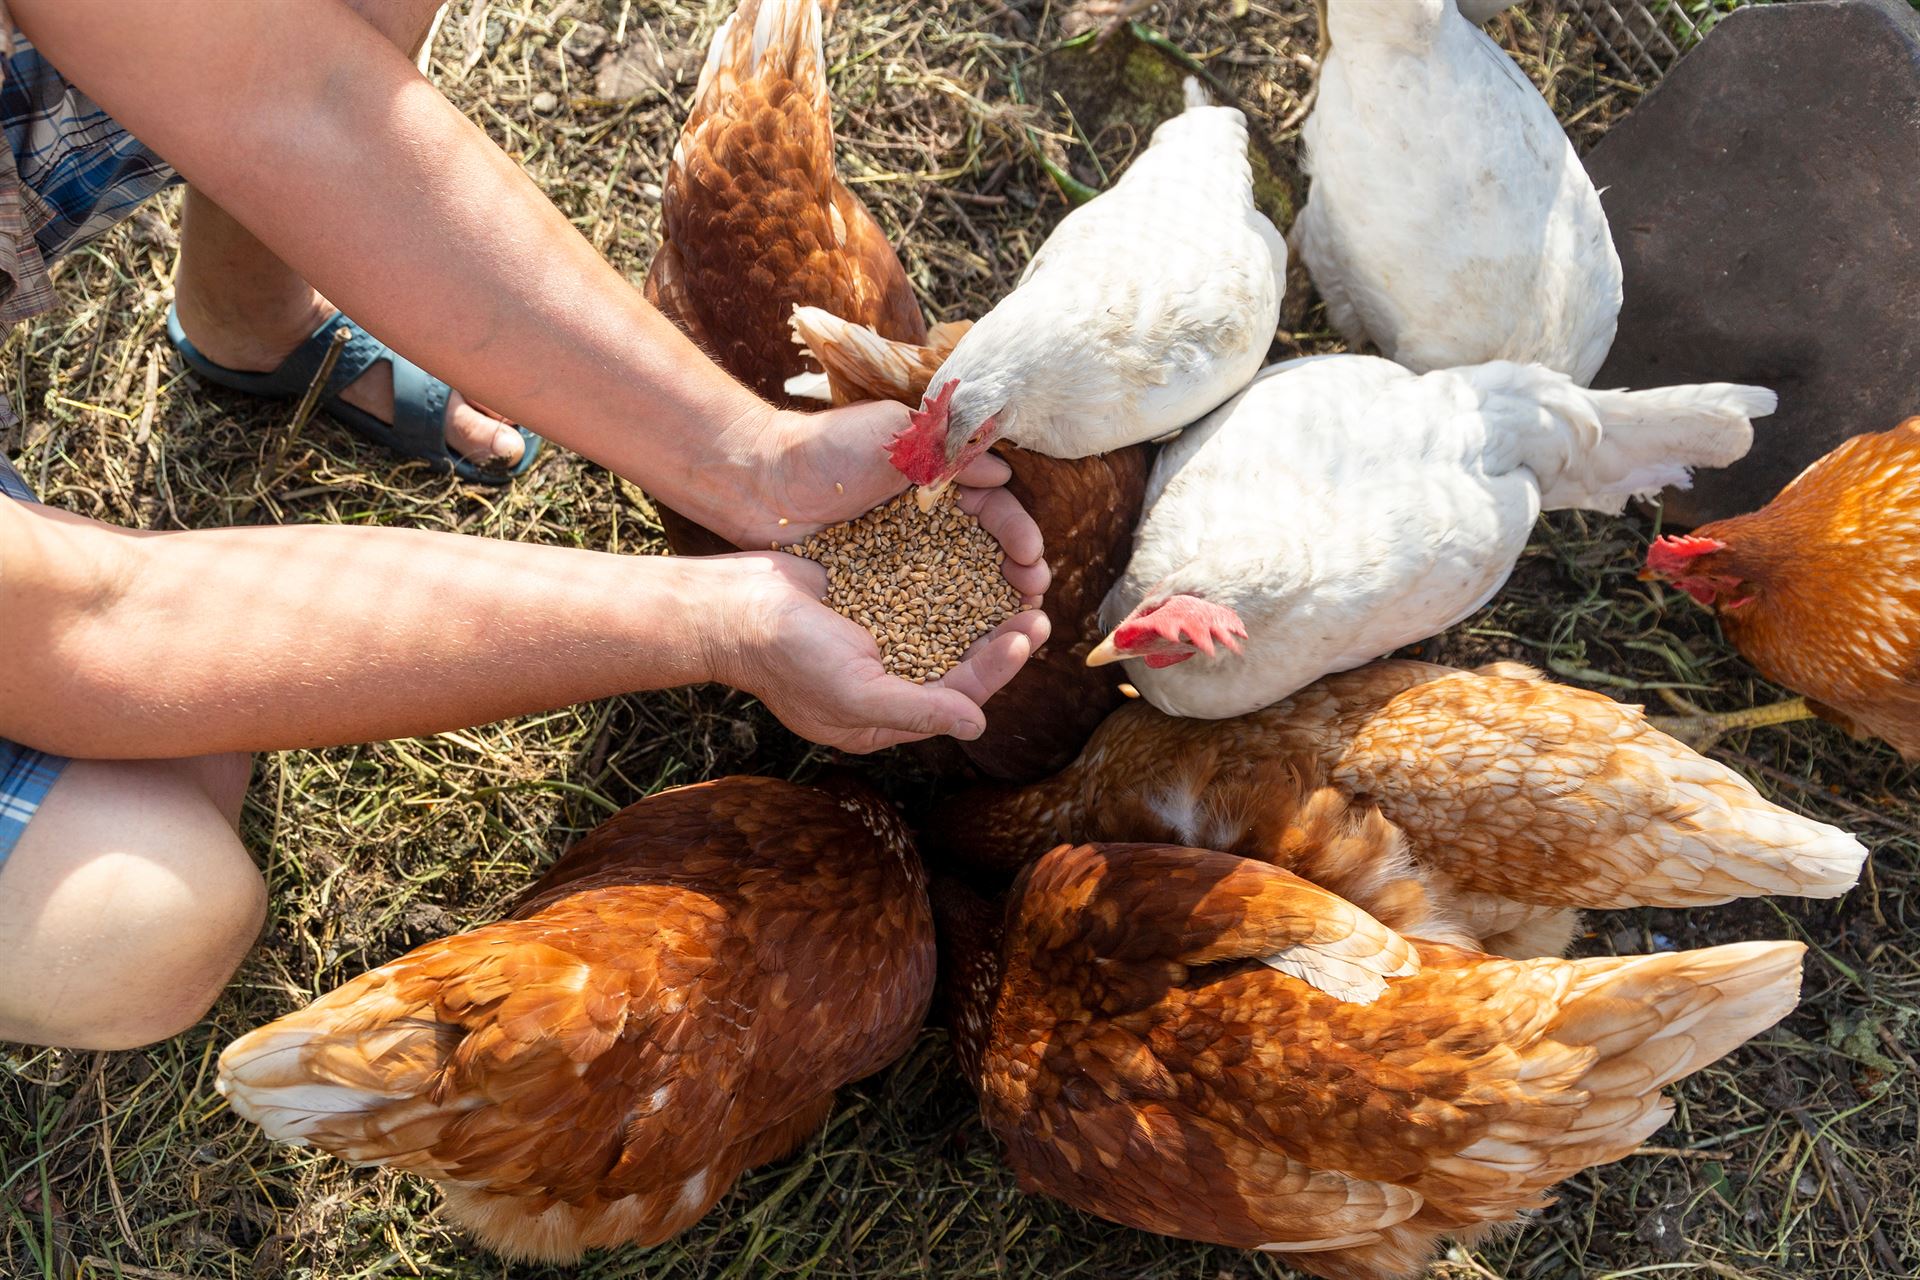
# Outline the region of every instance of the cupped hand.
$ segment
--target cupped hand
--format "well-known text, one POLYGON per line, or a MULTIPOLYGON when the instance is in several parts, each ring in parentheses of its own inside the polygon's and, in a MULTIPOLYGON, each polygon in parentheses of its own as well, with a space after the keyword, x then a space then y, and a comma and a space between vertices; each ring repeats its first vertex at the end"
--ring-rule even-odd
POLYGON ((769 552, 724 557, 711 562, 728 574, 730 582, 724 607, 712 611, 716 626, 725 630, 710 641, 716 678, 757 696, 790 730, 811 741, 858 754, 942 734, 970 741, 985 731, 985 702, 1011 679, 1050 632, 1046 616, 1030 609, 1009 619, 969 648, 959 665, 935 681, 918 685, 885 672, 872 634, 820 603, 826 588, 825 573, 818 565, 786 554, 769 552))
MULTIPOLYGON (((741 526, 730 534, 737 545, 754 548, 794 544, 826 526, 855 519, 907 489, 908 481, 887 459, 886 444, 908 425, 909 409, 894 402, 867 402, 813 413, 778 411, 756 428, 752 445, 758 500, 744 504, 734 513, 741 526)), ((1005 574, 1029 605, 1038 603, 1050 580, 1040 529, 1005 487, 1012 470, 1003 460, 988 453, 971 464, 957 478, 959 506, 978 520, 1006 551, 1005 574)))

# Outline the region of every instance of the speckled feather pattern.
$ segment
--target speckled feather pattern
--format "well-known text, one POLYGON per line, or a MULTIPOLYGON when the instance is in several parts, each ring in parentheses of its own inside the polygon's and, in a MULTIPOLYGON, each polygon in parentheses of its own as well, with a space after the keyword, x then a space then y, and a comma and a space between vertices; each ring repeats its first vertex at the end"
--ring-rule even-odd
MULTIPOLYGON (((785 390, 786 379, 817 368, 790 339, 789 320, 794 305, 817 306, 902 341, 918 343, 926 338, 925 322, 896 253, 866 207, 838 180, 817 0, 746 0, 717 35, 699 91, 668 168, 662 195, 662 243, 646 277, 645 296, 731 374, 775 404, 800 405, 785 390)), ((733 548, 688 521, 663 511, 670 542, 680 554, 714 554, 733 548)))
POLYGON ((608 819, 558 862, 506 920, 425 945, 233 1043, 221 1057, 220 1087, 236 1110, 279 1139, 317 1146, 353 1161, 407 1169, 441 1183, 450 1213, 490 1248, 507 1255, 564 1261, 589 1248, 666 1240, 701 1217, 745 1168, 787 1154, 824 1119, 838 1086, 884 1067, 910 1044, 931 998, 935 954, 924 878, 909 833, 882 800, 851 780, 807 788, 772 779, 735 778, 658 794, 608 819))
POLYGON ((1332 45, 1321 67, 1316 107, 1301 130, 1312 187, 1292 235, 1336 326, 1356 345, 1371 339, 1385 355, 1419 372, 1502 359, 1541 363, 1586 384, 1597 374, 1611 346, 1622 297, 1622 273, 1599 197, 1547 102, 1500 47, 1455 11, 1451 0, 1328 0, 1332 45))
POLYGON ((1070 768, 1030 788, 980 788, 951 798, 926 826, 934 848, 973 865, 1010 874, 1061 842, 1165 839, 1251 854, 1264 843, 1261 826, 1291 811, 1294 790, 1275 766, 1316 774, 1356 804, 1373 807, 1399 828, 1441 902, 1483 946, 1505 950, 1496 936, 1564 908, 1686 907, 1770 894, 1837 896, 1857 881, 1866 850, 1852 835, 1767 802, 1743 777, 1649 726, 1638 708, 1552 682, 1515 663, 1469 671, 1396 659, 1325 678, 1270 708, 1225 721, 1185 721, 1135 703, 1113 714, 1070 768))
POLYGON ((1910 419, 1889 431, 1854 437, 1812 464, 1767 506, 1754 513, 1700 526, 1693 534, 1726 542, 1727 548, 1694 561, 1702 571, 1741 578, 1751 603, 1717 610, 1728 641, 1770 679, 1808 697, 1823 714, 1856 732, 1884 739, 1910 761, 1920 761, 1920 418, 1910 419))
POLYGON ((1796 1002, 1802 946, 1758 943, 1632 959, 1504 961, 1435 943, 1412 943, 1417 971, 1390 977, 1371 1003, 1343 1000, 1258 960, 1274 948, 1335 948, 1389 957, 1379 921, 1282 871, 1225 853, 1145 845, 1065 846, 1040 859, 1013 888, 1002 933, 973 931, 999 963, 948 964, 969 983, 945 996, 986 1120, 1026 1189, 1055 1196, 1104 1218, 1163 1234, 1286 1253, 1289 1265, 1339 1280, 1417 1276, 1440 1238, 1514 1220, 1569 1174, 1626 1155, 1666 1119, 1662 1086, 1711 1062, 1783 1016, 1796 1002))

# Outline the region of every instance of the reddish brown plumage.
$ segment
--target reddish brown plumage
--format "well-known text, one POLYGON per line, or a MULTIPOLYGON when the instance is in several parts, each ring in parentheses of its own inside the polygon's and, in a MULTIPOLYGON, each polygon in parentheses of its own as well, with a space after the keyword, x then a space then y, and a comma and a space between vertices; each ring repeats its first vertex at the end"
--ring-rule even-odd
MULTIPOLYGON (((1053 629, 1049 641, 988 705, 986 734, 969 744, 940 739, 916 748, 932 767, 949 772, 970 767, 992 779, 1030 781, 1065 766, 1120 699, 1118 667, 1087 668, 1085 658, 1105 634, 1099 619, 1100 605, 1129 559, 1153 456, 1152 446, 1142 444, 1079 459, 1058 459, 1001 442, 993 448, 1014 470, 1008 488, 1038 524, 1053 577, 1043 604, 1053 629)), ((943 354, 966 332, 962 324, 937 326, 929 347, 884 341, 830 314, 796 315, 795 336, 822 359, 836 403, 857 395, 891 398, 918 408, 943 354)))
MULTIPOLYGON (((1351 903, 1264 863, 1216 852, 1159 845, 1061 846, 1018 880, 1001 918, 949 883, 935 886, 942 950, 942 998, 962 1066, 1024 1189, 1056 1196, 1100 1217, 1160 1233, 1285 1253, 1289 1265, 1337 1280, 1416 1276, 1441 1237, 1475 1234, 1546 1203, 1553 1182, 1631 1152, 1668 1114, 1660 1087, 1711 1062, 1792 1009, 1803 948, 1793 943, 1760 943, 1630 959, 1508 961, 1404 936, 1351 903), (1373 991, 1360 990, 1354 972, 1375 976, 1373 991)), ((1390 827, 1357 833, 1337 820, 1295 834, 1304 843, 1345 830, 1347 873, 1364 883, 1367 841, 1386 862, 1373 896, 1418 929, 1422 898, 1389 899, 1395 877, 1390 827)))
POLYGON ((1137 702, 1112 714, 1074 764, 1051 779, 1025 787, 982 788, 951 797, 922 824, 931 848, 972 866, 1009 875, 1061 842, 1163 840, 1258 853, 1276 811, 1286 813, 1295 773, 1321 777, 1343 794, 1377 808, 1404 831, 1413 856, 1473 938, 1506 955, 1556 953, 1569 939, 1573 921, 1566 908, 1701 905, 1769 892, 1833 897, 1857 879, 1865 849, 1846 833, 1771 805, 1737 774, 1650 727, 1638 709, 1596 694, 1555 684, 1514 663, 1467 671, 1411 661, 1386 661, 1327 677, 1269 708, 1225 721, 1183 720, 1137 702))
MULTIPOLYGON (((900 340, 917 343, 926 339, 926 325, 896 252, 871 214, 837 177, 826 69, 818 47, 822 20, 812 0, 743 0, 727 28, 719 34, 662 188, 662 243, 646 277, 646 296, 731 374, 775 404, 806 407, 784 391, 788 377, 819 369, 791 340, 788 320, 795 305, 820 306, 900 340), (755 59, 756 28, 763 38, 755 59)), ((713 554, 735 548, 683 518, 662 510, 670 544, 680 554, 713 554)))
POLYGON ((232 1044, 221 1057, 220 1086, 235 1108, 281 1139, 312 1144, 357 1162, 389 1164, 442 1182, 450 1212, 496 1252, 566 1260, 589 1248, 664 1240, 699 1219, 744 1169, 789 1153, 825 1118, 837 1086, 885 1067, 911 1043, 932 992, 934 947, 923 876, 909 836, 885 802, 850 780, 809 788, 772 779, 736 778, 665 792, 626 809, 588 834, 533 887, 505 921, 425 945, 232 1044))
POLYGON ((1714 607, 1728 640, 1769 679, 1802 694, 1819 713, 1853 732, 1883 738, 1909 761, 1920 760, 1920 417, 1887 431, 1855 437, 1815 462, 1762 510, 1701 526, 1692 534, 1725 543, 1724 549, 1690 558, 1687 574, 1715 579, 1714 607))

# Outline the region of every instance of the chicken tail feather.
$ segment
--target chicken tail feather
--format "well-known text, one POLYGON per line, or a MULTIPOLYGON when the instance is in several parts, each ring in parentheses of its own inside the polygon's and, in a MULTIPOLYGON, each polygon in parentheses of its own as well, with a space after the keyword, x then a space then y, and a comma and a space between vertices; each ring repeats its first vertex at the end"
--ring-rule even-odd
POLYGON ((696 87, 694 117, 701 116, 709 105, 709 91, 719 82, 718 95, 732 96, 740 83, 765 74, 790 81, 825 106, 827 90, 822 28, 838 0, 822 5, 821 0, 744 0, 716 31, 696 87))
POLYGON ((952 322, 933 326, 925 346, 888 339, 868 327, 844 319, 818 307, 795 306, 790 322, 794 341, 823 366, 832 401, 837 405, 872 399, 892 400, 918 407, 935 372, 970 326, 967 322, 952 322))
POLYGON ((1792 942, 1750 942, 1675 953, 1566 962, 1572 977, 1559 1011, 1521 1065, 1518 1083, 1532 1094, 1531 1104, 1520 1104, 1456 1157, 1458 1174, 1469 1164, 1480 1166, 1463 1179, 1494 1190, 1494 1201, 1510 1206, 1515 1190, 1540 1191, 1579 1170, 1625 1157, 1663 1124, 1673 1109, 1662 1088, 1709 1065, 1785 1017, 1797 1005, 1805 946, 1792 942))
POLYGON ((1688 487, 1695 467, 1728 465, 1744 456, 1752 444, 1752 419, 1772 413, 1778 404, 1775 393, 1765 388, 1723 383, 1677 386, 1644 391, 1593 391, 1543 366, 1495 362, 1460 371, 1480 392, 1495 466, 1525 466, 1538 478, 1543 510, 1578 508, 1618 513, 1630 497, 1651 495, 1666 487, 1688 487))
POLYGON ((417 1145, 396 1138, 441 1110, 426 1100, 434 1080, 459 1042, 460 1030, 436 1019, 430 1010, 409 1009, 370 981, 372 973, 311 1005, 236 1039, 220 1056, 216 1087, 237 1114, 258 1125, 272 1139, 298 1146, 312 1145, 359 1163, 394 1163, 406 1168, 407 1147, 417 1151, 437 1137, 438 1125, 417 1145))
POLYGON ((1753 441, 1752 419, 1774 413, 1778 395, 1762 387, 1718 383, 1632 391, 1583 391, 1599 426, 1599 439, 1548 484, 1543 476, 1542 506, 1546 509, 1577 507, 1618 513, 1630 497, 1651 495, 1666 487, 1687 488, 1694 468, 1727 466, 1745 456, 1753 441))

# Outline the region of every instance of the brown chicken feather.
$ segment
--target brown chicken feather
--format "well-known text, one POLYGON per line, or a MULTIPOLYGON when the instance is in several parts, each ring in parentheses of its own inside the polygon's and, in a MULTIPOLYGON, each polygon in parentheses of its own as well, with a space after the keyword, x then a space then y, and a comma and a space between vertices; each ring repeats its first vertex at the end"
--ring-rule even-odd
POLYGON ((950 798, 923 825, 930 847, 975 867, 1010 874, 1061 842, 1167 840, 1243 853, 1264 804, 1286 811, 1284 786, 1269 800, 1222 798, 1222 788, 1261 792, 1260 771, 1288 761, 1380 812, 1404 832, 1412 855, 1469 933, 1489 949, 1512 955, 1557 954, 1571 937, 1573 908, 1706 905, 1765 893, 1837 897, 1857 880, 1866 850, 1849 834, 1773 805, 1737 774, 1648 726, 1638 708, 1551 682, 1515 663, 1467 671, 1411 661, 1385 661, 1328 677, 1263 711, 1223 721, 1180 720, 1137 702, 1112 714, 1071 767, 1032 787, 979 788, 950 798))
MULTIPOLYGON (((1087 667, 1084 660, 1103 637, 1099 608, 1128 561, 1154 452, 1147 444, 1076 459, 1058 459, 1003 443, 993 448, 1013 469, 1008 488, 1039 526, 1053 579, 1042 604, 1052 625, 1051 639, 989 704, 985 735, 967 744, 943 738, 916 746, 917 755, 941 773, 971 768, 995 780, 1024 781, 1040 778, 1070 762, 1102 720, 1120 703, 1118 668, 1087 667)), ((933 373, 968 327, 963 323, 939 326, 927 345, 892 342, 830 313, 800 310, 793 317, 794 337, 823 364, 835 404, 859 398, 891 398, 918 408, 933 373)))
MULTIPOLYGON (((872 215, 838 178, 817 0, 745 0, 717 35, 662 187, 662 242, 647 276, 645 296, 735 377, 775 404, 804 407, 784 389, 788 378, 817 369, 789 339, 789 317, 795 305, 821 306, 904 342, 924 342, 927 328, 897 255, 872 215)), ((734 547, 677 514, 661 509, 670 544, 679 554, 716 554, 734 547)))
POLYGON ((1639 958, 1511 961, 1401 935, 1356 906, 1267 864, 1213 851, 1158 845, 1081 845, 1051 851, 1017 881, 1003 916, 946 881, 934 888, 942 951, 942 996, 960 1061, 1021 1185, 1116 1222, 1159 1233, 1284 1254, 1289 1265, 1334 1280, 1417 1276, 1440 1239, 1480 1233, 1547 1203, 1554 1182, 1632 1152, 1671 1112, 1661 1088, 1719 1058, 1793 1009, 1804 948, 1795 943, 1755 943, 1639 958))
POLYGON ((1884 739, 1909 762, 1920 761, 1920 418, 1911 418, 1889 431, 1856 436, 1813 463, 1761 510, 1700 526, 1687 538, 1661 540, 1648 558, 1651 570, 1662 544, 1699 545, 1702 539, 1722 543, 1724 548, 1686 557, 1683 573, 1652 572, 1683 586, 1698 583, 1696 596, 1715 610, 1728 641, 1768 679, 1805 696, 1812 711, 1856 734, 1884 739))
POLYGON ((744 1169, 788 1154, 824 1120, 839 1085, 882 1069, 909 1046, 930 1000, 935 956, 925 882, 909 834, 881 799, 851 781, 809 788, 773 779, 733 778, 662 793, 623 810, 588 834, 531 889, 506 920, 425 945, 231 1044, 221 1056, 218 1086, 236 1111, 283 1141, 318 1147, 357 1163, 391 1165, 441 1182, 450 1214, 497 1253, 564 1261, 595 1247, 664 1241, 702 1217, 744 1169))

